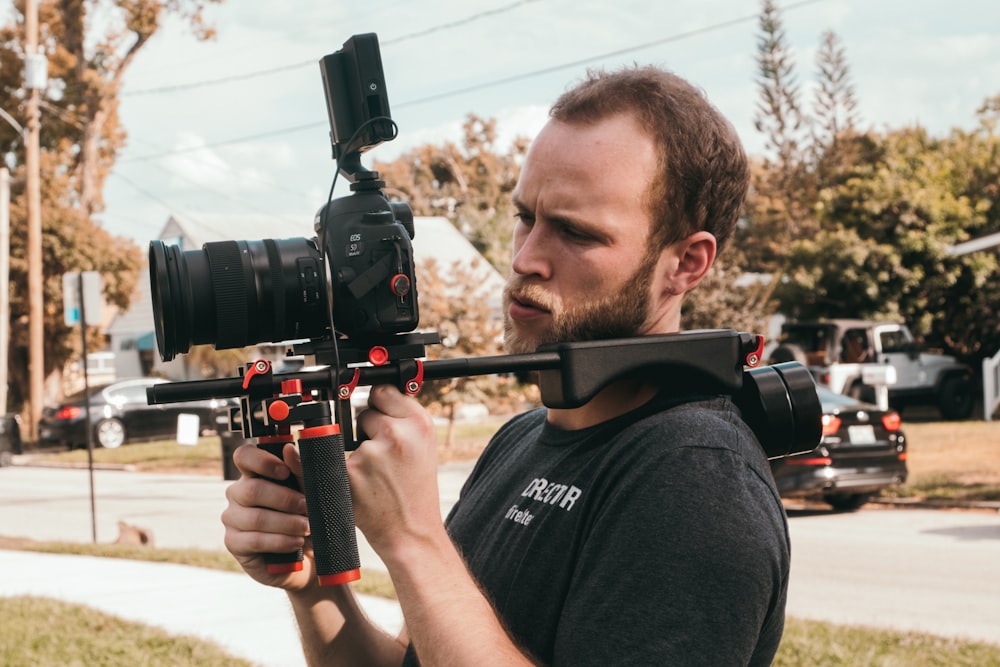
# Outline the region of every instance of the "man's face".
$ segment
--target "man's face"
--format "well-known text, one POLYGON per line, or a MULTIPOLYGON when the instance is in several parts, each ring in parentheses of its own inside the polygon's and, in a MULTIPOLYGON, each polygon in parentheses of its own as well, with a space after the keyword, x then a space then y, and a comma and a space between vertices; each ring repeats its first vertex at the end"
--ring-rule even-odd
POLYGON ((506 322, 505 346, 510 353, 534 352, 540 344, 605 339, 645 333, 654 310, 650 294, 655 285, 655 269, 660 253, 647 247, 652 219, 644 197, 657 164, 652 141, 629 116, 616 116, 593 125, 571 125, 551 120, 537 137, 527 157, 512 200, 518 210, 512 270, 504 295, 506 322))

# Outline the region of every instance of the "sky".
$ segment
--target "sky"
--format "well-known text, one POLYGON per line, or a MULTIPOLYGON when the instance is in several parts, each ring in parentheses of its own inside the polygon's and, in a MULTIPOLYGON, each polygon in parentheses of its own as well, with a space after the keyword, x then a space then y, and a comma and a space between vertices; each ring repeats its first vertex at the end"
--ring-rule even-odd
MULTIPOLYGON (((356 34, 374 32, 379 38, 390 107, 400 135, 366 154, 388 162, 416 145, 459 140, 461 124, 468 114, 497 119, 501 142, 518 135, 533 136, 545 121, 547 108, 560 93, 594 67, 614 68, 635 63, 664 66, 698 85, 735 126, 751 155, 763 155, 763 138, 754 128, 759 0, 385 0, 367 3, 333 0, 231 0, 206 12, 218 31, 215 41, 199 42, 182 22, 171 19, 143 49, 125 76, 120 113, 129 140, 105 186, 106 211, 99 218, 107 230, 143 245, 158 235, 170 215, 193 219, 219 213, 273 221, 272 239, 309 234, 315 213, 327 198, 336 167, 330 152, 328 119, 318 61, 356 34)), ((990 0, 779 0, 787 43, 791 46, 804 101, 809 101, 816 78, 815 54, 825 30, 834 30, 846 52, 863 128, 881 131, 919 124, 935 135, 976 127, 975 111, 986 98, 1000 94, 1000 2, 990 0)))

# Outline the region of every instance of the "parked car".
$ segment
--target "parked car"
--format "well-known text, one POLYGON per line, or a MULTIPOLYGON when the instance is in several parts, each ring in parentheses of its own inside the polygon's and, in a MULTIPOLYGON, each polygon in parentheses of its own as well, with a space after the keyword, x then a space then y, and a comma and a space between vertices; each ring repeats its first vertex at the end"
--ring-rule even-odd
POLYGON ((107 448, 116 448, 128 442, 175 438, 177 433, 179 414, 193 414, 199 417, 199 428, 203 435, 214 433, 216 428, 214 414, 223 401, 214 399, 155 405, 147 405, 146 388, 167 381, 159 378, 142 378, 120 381, 106 386, 90 388, 89 402, 83 391, 69 397, 57 407, 44 408, 39 424, 39 440, 42 445, 60 444, 71 448, 87 446, 85 407, 89 404, 90 416, 94 444, 107 448))
POLYGON ((784 498, 801 498, 822 500, 838 510, 851 511, 859 508, 879 491, 905 482, 907 475, 906 459, 907 449, 899 413, 893 410, 882 410, 876 406, 819 386, 817 390, 822 408, 822 439, 814 451, 771 461, 771 467, 780 495, 784 498))

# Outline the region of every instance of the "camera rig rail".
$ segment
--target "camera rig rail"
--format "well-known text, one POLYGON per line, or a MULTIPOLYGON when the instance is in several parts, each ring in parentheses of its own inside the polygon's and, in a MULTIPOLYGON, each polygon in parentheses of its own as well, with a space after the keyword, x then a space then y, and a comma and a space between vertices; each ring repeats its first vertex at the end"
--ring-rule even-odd
MULTIPOLYGON (((370 347, 368 364, 280 374, 273 373, 270 363, 262 360, 248 364, 239 377, 159 384, 147 389, 147 401, 152 404, 209 398, 239 397, 241 404, 231 419, 232 426, 278 456, 285 443, 293 442, 292 425, 302 425, 297 437, 302 460, 304 486, 320 584, 342 584, 361 575, 344 453, 359 446, 354 440, 349 398, 358 385, 393 384, 409 395, 417 395, 425 381, 492 374, 537 372, 543 405, 554 409, 581 407, 614 381, 631 378, 655 381, 662 392, 682 398, 721 395, 731 395, 770 459, 812 450, 820 440, 821 409, 811 373, 798 362, 759 367, 764 337, 732 330, 709 330, 612 340, 558 344, 540 348, 537 353, 423 361, 411 353, 423 347, 419 334, 402 348, 412 355, 401 358, 382 346, 370 347)), ((301 555, 269 554, 269 568, 278 572, 297 567, 301 555)))

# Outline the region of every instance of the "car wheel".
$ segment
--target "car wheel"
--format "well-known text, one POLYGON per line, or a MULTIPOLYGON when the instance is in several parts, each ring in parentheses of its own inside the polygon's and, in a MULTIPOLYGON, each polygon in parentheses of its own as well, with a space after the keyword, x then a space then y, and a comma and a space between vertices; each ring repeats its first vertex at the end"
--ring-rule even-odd
POLYGON ((861 494, 828 494, 824 496, 824 501, 837 511, 855 511, 865 504, 870 499, 870 494, 859 493, 861 494))
POLYGON ((968 418, 972 411, 974 399, 972 384, 966 377, 950 377, 943 381, 939 395, 939 409, 945 419, 952 420, 960 420, 968 418))
POLYGON ((116 448, 124 444, 126 437, 124 425, 117 419, 112 418, 100 421, 95 428, 96 439, 99 445, 105 448, 111 449, 116 448))

